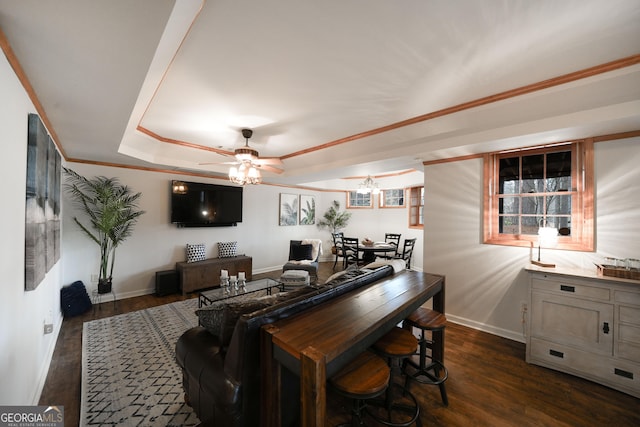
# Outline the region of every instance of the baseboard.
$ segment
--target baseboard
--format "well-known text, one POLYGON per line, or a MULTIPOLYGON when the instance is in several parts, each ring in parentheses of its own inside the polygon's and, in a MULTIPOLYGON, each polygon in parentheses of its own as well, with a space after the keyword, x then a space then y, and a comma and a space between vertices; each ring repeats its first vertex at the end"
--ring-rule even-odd
POLYGON ((447 320, 453 323, 458 324, 495 335, 518 342, 526 343, 526 338, 520 333, 496 327, 464 318, 446 313, 447 320))
MULTIPOLYGON (((53 333, 53 337, 51 337, 50 344, 46 352, 46 358, 42 366, 41 371, 38 377, 38 383, 31 401, 31 405, 38 405, 48 374, 51 365, 52 359, 62 326, 63 319, 61 316, 55 327, 53 333)), ((54 404, 57 402, 49 402, 48 403, 54 404)))
POLYGON ((266 267, 258 269, 254 269, 252 273, 254 275, 258 274, 267 273, 275 271, 282 270, 283 266, 286 262, 283 263, 275 266, 266 267))
POLYGON ((335 255, 334 255, 330 253, 328 255, 326 254, 321 255, 318 260, 320 261, 318 262, 334 262, 335 260, 335 255))

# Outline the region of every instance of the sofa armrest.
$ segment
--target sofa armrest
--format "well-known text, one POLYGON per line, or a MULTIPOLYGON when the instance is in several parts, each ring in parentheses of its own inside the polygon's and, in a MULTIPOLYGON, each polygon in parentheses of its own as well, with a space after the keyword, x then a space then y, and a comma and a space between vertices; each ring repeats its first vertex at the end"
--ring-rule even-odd
POLYGON ((224 373, 224 359, 218 338, 211 334, 204 327, 195 327, 186 331, 178 340, 176 344, 176 361, 182 369, 183 377, 183 386, 185 393, 185 401, 194 409, 201 421, 212 420, 230 426, 238 424, 233 416, 239 412, 240 403, 238 397, 240 385, 224 373), (236 410, 231 410, 235 406, 239 408, 236 410))

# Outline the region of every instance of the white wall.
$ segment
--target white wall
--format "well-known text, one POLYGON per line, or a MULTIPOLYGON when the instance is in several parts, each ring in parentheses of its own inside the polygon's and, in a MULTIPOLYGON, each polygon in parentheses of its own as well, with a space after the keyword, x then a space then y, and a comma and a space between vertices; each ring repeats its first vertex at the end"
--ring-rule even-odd
MULTIPOLYGON (((520 310, 521 302, 527 300, 527 277, 523 270, 529 259, 529 249, 482 244, 482 201, 483 163, 480 159, 425 166, 425 205, 424 270, 446 275, 446 316, 451 320, 513 339, 524 341, 520 310)), ((596 216, 596 253, 553 250, 543 251, 543 258, 562 267, 596 268, 592 264, 606 256, 640 258, 640 153, 640 138, 603 142, 595 144, 596 216)))
POLYGON ((35 113, 35 109, 8 63, 4 55, 0 55, 0 141, 4 158, 0 174, 0 180, 3 184, 0 229, 2 244, 0 248, 0 337, 0 405, 37 404, 46 375, 61 324, 59 296, 61 269, 59 261, 48 273, 45 278, 34 291, 24 292, 24 239, 27 137, 28 132, 27 119, 29 113, 35 113), (43 327, 45 319, 54 323, 54 334, 44 335, 43 327))

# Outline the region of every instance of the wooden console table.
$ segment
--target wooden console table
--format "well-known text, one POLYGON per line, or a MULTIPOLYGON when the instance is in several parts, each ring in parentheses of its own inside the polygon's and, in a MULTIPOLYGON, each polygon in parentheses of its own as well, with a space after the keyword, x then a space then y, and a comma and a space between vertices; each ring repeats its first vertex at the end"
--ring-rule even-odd
MULTIPOLYGON (((281 425, 281 405, 280 374, 283 367, 299 375, 301 387, 301 425, 305 427, 312 426, 325 426, 326 416, 326 380, 356 356, 365 350, 425 302, 432 297, 434 309, 444 313, 444 296, 445 288, 443 276, 413 271, 405 271, 342 295, 292 317, 264 326, 261 332, 261 359, 262 379, 261 406, 265 425, 275 427, 281 425)), ((434 349, 434 357, 442 359, 445 337, 441 334, 436 341, 442 343, 441 347, 434 349)))
POLYGON ((180 262, 176 263, 176 269, 179 275, 182 294, 185 295, 190 292, 213 287, 220 285, 220 274, 221 270, 228 270, 229 275, 237 275, 238 272, 245 272, 247 281, 252 281, 252 258, 243 255, 233 257, 215 258, 190 263, 184 262, 180 262))

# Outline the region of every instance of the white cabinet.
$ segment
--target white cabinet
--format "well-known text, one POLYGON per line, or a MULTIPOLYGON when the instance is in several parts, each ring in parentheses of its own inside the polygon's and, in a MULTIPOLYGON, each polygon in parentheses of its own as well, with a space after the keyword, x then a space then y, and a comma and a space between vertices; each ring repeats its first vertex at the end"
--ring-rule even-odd
POLYGON ((614 278, 599 277, 595 273, 544 269, 532 267, 527 269, 530 274, 529 320, 527 324, 527 362, 547 367, 589 379, 640 398, 640 282, 614 278))

